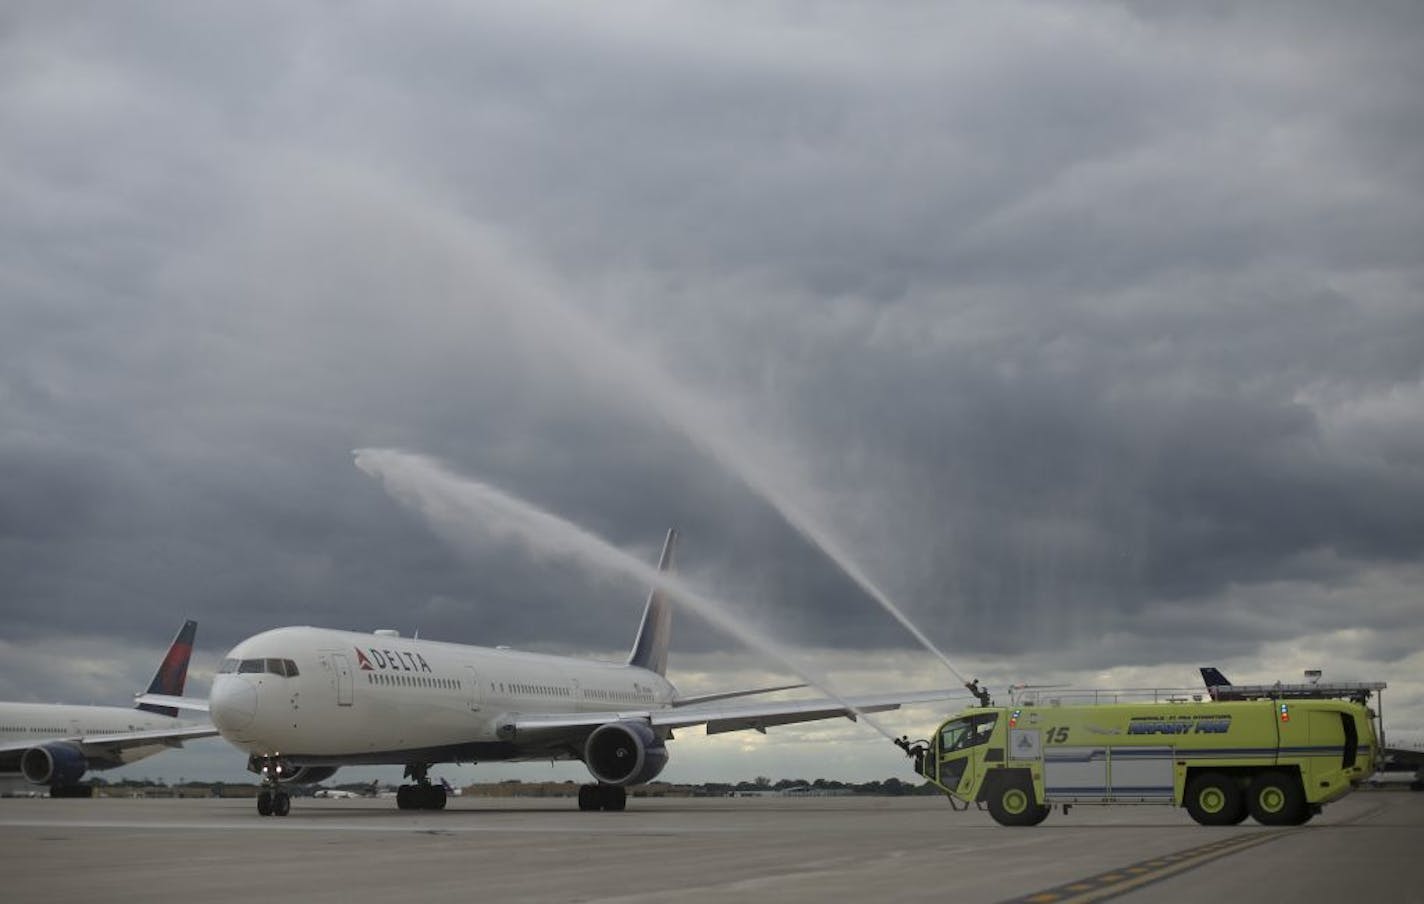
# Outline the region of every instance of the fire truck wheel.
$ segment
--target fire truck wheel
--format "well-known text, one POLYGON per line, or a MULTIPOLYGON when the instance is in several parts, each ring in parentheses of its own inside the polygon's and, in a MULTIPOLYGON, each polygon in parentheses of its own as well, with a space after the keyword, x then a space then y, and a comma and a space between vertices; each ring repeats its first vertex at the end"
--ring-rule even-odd
POLYGON ((1240 822, 1246 811, 1246 804, 1240 790, 1229 776, 1213 772, 1199 775, 1189 783, 1186 792, 1185 806, 1192 818, 1200 824, 1216 826, 1233 825, 1240 822))
POLYGON ((1269 771, 1256 776, 1249 787, 1247 799, 1251 815, 1260 824, 1271 826, 1299 825, 1310 815, 1299 781, 1289 774, 1277 771, 1269 771))
POLYGON ((1031 826, 1040 824, 1047 816, 1049 807, 1035 803, 1033 787, 1025 775, 999 777, 986 792, 988 808, 993 819, 1003 826, 1031 826))

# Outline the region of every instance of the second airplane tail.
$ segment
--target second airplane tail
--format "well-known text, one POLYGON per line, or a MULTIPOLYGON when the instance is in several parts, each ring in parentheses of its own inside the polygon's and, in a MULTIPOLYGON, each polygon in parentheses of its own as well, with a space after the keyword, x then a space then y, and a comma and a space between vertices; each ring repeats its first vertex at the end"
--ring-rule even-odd
MULTIPOLYGON (((152 679, 146 693, 177 697, 182 697, 196 633, 196 621, 187 619, 176 635, 152 679)), ((137 709, 170 717, 178 717, 177 708, 150 703, 139 703, 137 709)))
MULTIPOLYGON (((671 629, 671 603, 664 591, 655 586, 649 594, 642 622, 628 661, 629 665, 649 670, 661 675, 666 675, 667 658, 671 629)), ((671 572, 678 535, 676 529, 669 529, 658 565, 659 572, 671 572)))

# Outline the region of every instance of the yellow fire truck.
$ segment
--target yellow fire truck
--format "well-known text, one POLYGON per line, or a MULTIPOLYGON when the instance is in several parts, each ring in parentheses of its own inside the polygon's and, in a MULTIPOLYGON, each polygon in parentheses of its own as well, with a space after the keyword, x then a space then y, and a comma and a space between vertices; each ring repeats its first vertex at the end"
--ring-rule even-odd
POLYGON ((1031 696, 1004 708, 986 704, 963 711, 942 724, 928 741, 896 741, 915 761, 915 770, 949 796, 952 803, 979 803, 1003 826, 1027 826, 1041 824, 1054 805, 1115 804, 1181 805, 1202 825, 1232 825, 1250 816, 1265 825, 1294 825, 1306 822, 1327 803, 1339 798, 1373 774, 1379 750, 1373 712, 1365 705, 1370 693, 1384 689, 1383 683, 1324 686, 1234 686, 1230 699, 1211 699, 1202 694, 1154 692, 1151 699, 1121 702, 1134 692, 1057 692, 1047 699, 1031 696))

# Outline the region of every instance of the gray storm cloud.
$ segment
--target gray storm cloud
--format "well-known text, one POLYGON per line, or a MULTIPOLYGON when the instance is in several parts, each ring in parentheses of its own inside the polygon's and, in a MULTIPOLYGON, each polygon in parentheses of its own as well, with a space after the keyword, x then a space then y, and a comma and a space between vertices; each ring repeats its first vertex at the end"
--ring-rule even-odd
MULTIPOLYGON (((146 649, 191 615, 215 650, 275 624, 421 628, 423 636, 597 653, 626 645, 642 595, 573 567, 452 551, 347 464, 352 447, 418 448, 634 549, 679 525, 690 572, 730 598, 775 601, 758 615, 809 649, 914 651, 915 641, 787 521, 809 521, 957 662, 1000 663, 1005 675, 1189 666, 1207 657, 1292 670, 1333 647, 1363 677, 1408 681, 1424 639, 1416 588, 1424 541, 1424 311, 1421 16, 1416 5, 1259 4, 1246 9, 1055 5, 624 5, 593 14, 557 5, 420 4, 402 10, 257 3, 228 10, 23 4, 9 12, 0 49, 0 592, 8 642, 35 648, 80 635, 146 649)), ((691 655, 729 649, 724 636, 689 625, 675 641, 691 655)), ((7 672, 10 695, 32 693, 7 672)))

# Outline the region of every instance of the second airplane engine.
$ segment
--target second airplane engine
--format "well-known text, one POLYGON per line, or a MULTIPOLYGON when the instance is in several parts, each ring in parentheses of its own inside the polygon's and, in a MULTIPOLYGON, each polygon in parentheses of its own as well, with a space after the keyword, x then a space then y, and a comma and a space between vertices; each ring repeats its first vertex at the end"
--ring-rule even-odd
POLYGON ((76 783, 87 770, 88 762, 83 752, 76 745, 65 743, 52 743, 25 750, 21 758, 21 771, 25 778, 32 783, 50 785, 70 785, 76 783))
POLYGON ((281 776, 278 780, 283 784, 311 784, 323 781, 335 774, 339 767, 317 767, 307 766, 297 768, 289 774, 281 776))
POLYGON ((601 783, 622 786, 640 784, 650 781, 660 773, 667 763, 668 754, 664 743, 647 724, 632 721, 603 724, 589 736, 585 745, 584 761, 591 774, 601 783))

